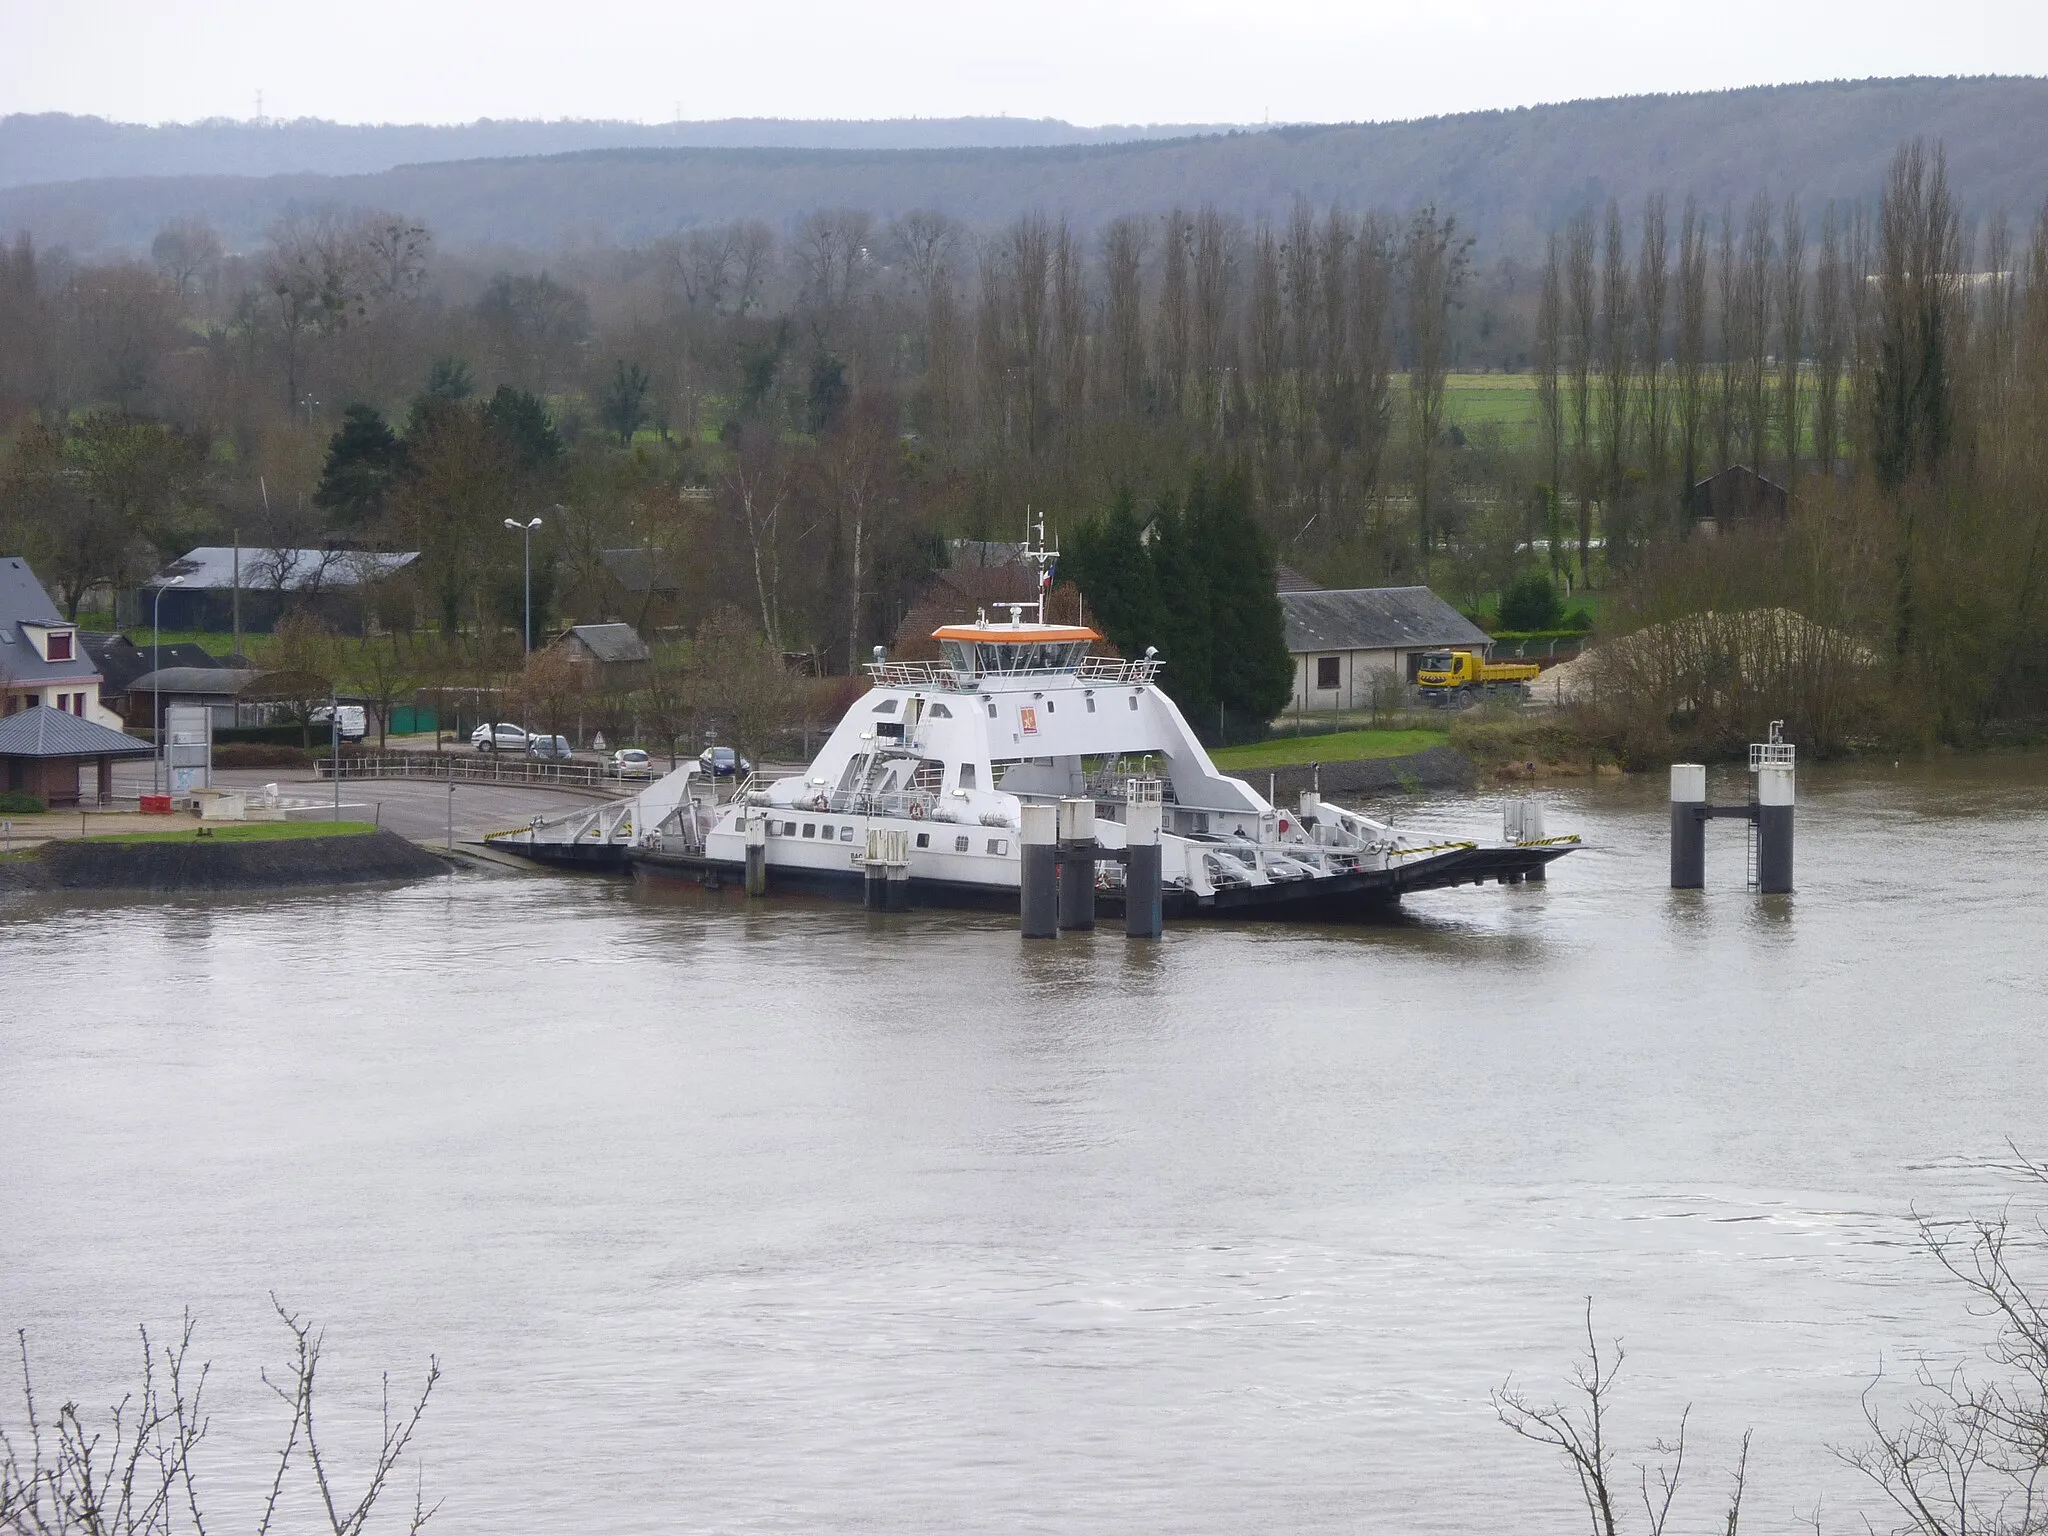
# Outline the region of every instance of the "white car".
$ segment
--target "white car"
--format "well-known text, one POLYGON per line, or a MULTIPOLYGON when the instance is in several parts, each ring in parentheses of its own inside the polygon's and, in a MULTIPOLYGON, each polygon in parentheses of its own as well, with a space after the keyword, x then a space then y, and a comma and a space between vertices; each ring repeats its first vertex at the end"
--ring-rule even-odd
POLYGON ((653 777, 653 766, 649 755, 644 749, 624 748, 613 753, 610 762, 610 770, 613 775, 621 779, 635 778, 646 779, 653 777))
POLYGON ((526 752, 530 735, 525 729, 512 723, 483 723, 473 731, 471 741, 478 752, 504 751, 526 752))

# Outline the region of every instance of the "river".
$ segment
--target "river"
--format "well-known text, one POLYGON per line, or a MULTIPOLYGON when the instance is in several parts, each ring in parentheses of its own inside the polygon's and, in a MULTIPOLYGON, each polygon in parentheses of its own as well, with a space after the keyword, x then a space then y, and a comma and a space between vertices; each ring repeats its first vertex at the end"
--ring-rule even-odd
MULTIPOLYGON (((1804 772, 1795 897, 1746 894, 1740 825, 1710 827, 1708 892, 1667 892, 1662 779, 1580 785, 1550 794, 1550 826, 1587 837, 1546 886, 1431 893, 1386 927, 1298 929, 1178 924, 1155 946, 1110 931, 1025 947, 1008 919, 642 893, 599 881, 466 874, 386 892, 280 900, 17 906, 0 914, 0 1323, 29 1330, 45 1392, 105 1398, 129 1363, 136 1322, 163 1329, 189 1305, 214 1366, 212 1452, 223 1509, 247 1510, 283 1421, 256 1375, 286 1355, 268 1293, 325 1323, 333 1431, 357 1457, 379 1369, 402 1391, 433 1352, 446 1370, 421 1434, 441 1532, 1575 1531, 1584 1525, 1567 1472, 1496 1424, 1487 1396, 1508 1374, 1548 1393, 1571 1365, 1588 1295, 1599 1335, 1627 1344, 1618 1409, 1626 1463, 1691 1405, 1696 1477, 1681 1523, 1711 1525, 1735 1437, 1755 1427, 1747 1530, 1788 1531, 1822 1499, 1832 1528, 1867 1496, 1829 1448, 1859 1439, 1859 1395, 1879 1361, 1966 1349, 1984 1335, 1913 1243, 1911 1212, 1980 1213, 2014 1192, 2006 1138, 2043 1152, 2048 761, 1988 758, 1804 772)), ((1415 830, 1485 826, 1491 802, 1445 799, 1403 813, 1415 830)), ((1715 778, 1716 799, 1747 796, 1737 772, 1715 778)))

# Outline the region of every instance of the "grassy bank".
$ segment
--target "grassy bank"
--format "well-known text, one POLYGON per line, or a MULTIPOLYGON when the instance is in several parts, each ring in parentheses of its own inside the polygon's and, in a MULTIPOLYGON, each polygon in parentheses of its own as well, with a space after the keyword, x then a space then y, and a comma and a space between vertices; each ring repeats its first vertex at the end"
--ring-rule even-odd
POLYGON ((1366 729, 1332 734, 1274 738, 1266 741, 1212 751, 1212 760, 1225 771, 1277 768, 1296 765, 1384 759, 1415 754, 1447 743, 1448 733, 1443 730, 1422 729, 1378 730, 1366 729))
POLYGON ((1466 756, 1485 774, 1526 774, 1530 767, 1551 775, 1586 775, 1614 765, 1614 756, 1573 710, 1526 713, 1504 710, 1476 710, 1463 713, 1451 723, 1448 743, 1466 756))
MULTIPOLYGON (((216 822, 206 829, 212 839, 222 842, 260 842, 362 835, 375 831, 373 824, 356 821, 308 821, 304 822, 216 822)), ((168 832, 124 833, 89 839, 94 842, 120 844, 191 842, 199 835, 196 831, 172 831, 168 832)))

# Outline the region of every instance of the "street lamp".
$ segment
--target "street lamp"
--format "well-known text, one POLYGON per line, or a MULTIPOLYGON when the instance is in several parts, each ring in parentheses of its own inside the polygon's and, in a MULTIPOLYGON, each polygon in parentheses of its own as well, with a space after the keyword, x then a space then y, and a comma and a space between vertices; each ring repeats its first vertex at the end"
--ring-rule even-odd
POLYGON ((153 741, 156 748, 152 765, 152 794, 160 793, 159 770, 161 764, 165 767, 163 718, 160 699, 162 662, 160 640, 160 617, 162 597, 169 588, 182 585, 184 578, 181 574, 158 586, 153 605, 152 679, 153 691, 153 741))
POLYGON ((509 518, 504 520, 505 528, 522 533, 525 556, 524 591, 525 605, 524 648, 527 654, 531 654, 531 534, 542 526, 542 520, 537 516, 525 523, 509 518))

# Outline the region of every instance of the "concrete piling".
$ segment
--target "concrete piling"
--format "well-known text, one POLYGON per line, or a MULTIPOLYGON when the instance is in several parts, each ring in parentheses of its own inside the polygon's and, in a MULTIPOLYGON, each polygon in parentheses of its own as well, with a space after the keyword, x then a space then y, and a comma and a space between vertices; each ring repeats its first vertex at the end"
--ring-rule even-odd
POLYGON ((745 845, 745 889, 748 897, 765 897, 768 890, 768 876, 766 856, 767 820, 760 811, 750 811, 743 822, 745 845))
POLYGON ((1057 806, 1057 828, 1060 859, 1058 886, 1058 928, 1063 931, 1090 931, 1095 927, 1096 857, 1097 845, 1094 836, 1095 805, 1092 798, 1062 798, 1057 806))
POLYGON ((1159 939, 1163 931, 1162 853, 1162 807, 1156 800, 1146 804, 1135 799, 1126 806, 1125 923, 1127 938, 1159 939))
POLYGON ((1048 804, 1024 803, 1019 809, 1020 881, 1020 913, 1022 937, 1029 939, 1056 939, 1058 930, 1058 807, 1048 804))
POLYGON ((1757 881, 1760 894, 1783 894, 1793 891, 1794 807, 1795 792, 1794 767, 1790 761, 1764 761, 1758 765, 1757 828, 1757 881))
POLYGON ((1705 843, 1707 798, 1705 765, 1675 762, 1670 769, 1670 886, 1674 889, 1704 889, 1705 843))

